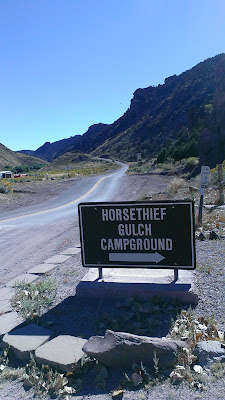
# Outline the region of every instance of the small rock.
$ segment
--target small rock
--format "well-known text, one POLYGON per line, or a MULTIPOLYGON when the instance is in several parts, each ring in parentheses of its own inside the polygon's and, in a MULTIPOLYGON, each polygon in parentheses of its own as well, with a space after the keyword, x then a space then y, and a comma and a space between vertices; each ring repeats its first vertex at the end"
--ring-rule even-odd
POLYGON ((212 230, 210 233, 209 238, 211 240, 216 240, 220 239, 220 237, 216 230, 212 230))
POLYGON ((207 238, 203 232, 201 232, 197 238, 198 240, 202 241, 207 240, 207 238))
POLYGON ((211 364, 216 360, 221 362, 225 361, 225 351, 220 342, 211 340, 207 340, 209 341, 202 341, 197 344, 194 351, 194 355, 196 355, 197 356, 199 361, 199 365, 203 367, 207 366, 211 364))
POLYGON ((133 373, 131 378, 132 380, 132 382, 135 387, 142 383, 143 382, 143 378, 138 374, 137 373, 133 373))
POLYGON ((222 331, 218 331, 218 336, 221 341, 223 341, 225 339, 224 332, 222 331))
POLYGON ((202 374, 204 370, 203 369, 200 365, 194 365, 193 368, 194 371, 199 374, 202 374))
POLYGON ((170 378, 175 382, 182 382, 184 380, 184 376, 179 373, 175 371, 172 371, 170 375, 170 378))
POLYGON ((112 400, 121 400, 123 398, 124 390, 120 389, 122 390, 116 390, 112 392, 112 400))

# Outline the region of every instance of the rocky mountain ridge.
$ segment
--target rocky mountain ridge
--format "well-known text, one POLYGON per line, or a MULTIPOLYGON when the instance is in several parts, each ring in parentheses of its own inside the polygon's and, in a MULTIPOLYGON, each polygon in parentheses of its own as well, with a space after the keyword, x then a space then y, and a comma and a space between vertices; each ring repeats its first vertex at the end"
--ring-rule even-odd
POLYGON ((211 167, 221 159, 221 154, 225 148, 225 130, 219 126, 224 123, 221 112, 216 109, 225 110, 225 101, 222 95, 225 84, 225 75, 217 71, 224 71, 225 65, 225 54, 221 54, 204 61, 178 76, 174 75, 165 79, 164 85, 152 86, 142 89, 137 89, 134 93, 129 109, 117 120, 112 124, 96 124, 89 127, 88 131, 81 136, 76 136, 51 143, 47 142, 34 152, 28 153, 50 161, 68 151, 78 151, 86 153, 91 153, 98 156, 107 156, 123 160, 131 161, 136 159, 138 152, 145 158, 157 156, 163 148, 169 149, 173 147, 173 152, 168 155, 174 159, 178 159, 196 155, 200 155, 200 162, 207 162, 211 167), (216 117, 217 127, 220 131, 220 135, 215 133, 214 122, 216 117), (211 142, 214 148, 212 160, 209 155, 211 142), (192 140, 192 146, 186 146, 192 140), (176 151, 178 146, 181 151, 176 151), (215 101, 216 96, 220 100, 215 101), (209 110, 211 114, 209 119, 209 110))

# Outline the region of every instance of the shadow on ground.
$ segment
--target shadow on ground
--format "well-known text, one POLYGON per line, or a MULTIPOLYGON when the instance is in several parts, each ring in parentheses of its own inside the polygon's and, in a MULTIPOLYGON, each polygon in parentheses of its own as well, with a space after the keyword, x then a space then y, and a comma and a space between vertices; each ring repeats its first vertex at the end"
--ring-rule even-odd
POLYGON ((87 298, 80 298, 75 295, 67 298, 59 304, 47 312, 41 317, 39 322, 41 325, 50 327, 54 331, 55 335, 67 335, 78 336, 88 340, 91 335, 104 335, 107 329, 115 331, 122 331, 145 336, 163 337, 167 335, 171 326, 171 321, 175 319, 182 309, 188 309, 190 304, 185 303, 180 303, 176 300, 164 301, 157 296, 148 301, 135 298, 120 299, 116 300, 87 298))

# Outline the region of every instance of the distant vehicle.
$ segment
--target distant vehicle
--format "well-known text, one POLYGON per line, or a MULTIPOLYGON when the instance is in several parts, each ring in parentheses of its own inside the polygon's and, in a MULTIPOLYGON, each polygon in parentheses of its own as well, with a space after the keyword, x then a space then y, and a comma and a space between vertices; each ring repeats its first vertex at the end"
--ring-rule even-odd
POLYGON ((6 178, 12 178, 12 172, 10 171, 0 171, 0 179, 6 179, 4 178, 8 179, 6 178))
POLYGON ((16 178, 28 176, 27 174, 14 174, 14 178, 16 178))

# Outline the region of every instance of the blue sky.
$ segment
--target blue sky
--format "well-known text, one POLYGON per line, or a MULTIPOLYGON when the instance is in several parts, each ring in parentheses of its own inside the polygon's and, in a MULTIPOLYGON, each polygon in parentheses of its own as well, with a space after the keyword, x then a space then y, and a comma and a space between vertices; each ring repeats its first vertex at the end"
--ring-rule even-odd
POLYGON ((181 73, 207 58, 212 57, 225 51, 225 0, 0 0, 0 52, 1 56, 0 69, 0 142, 12 150, 30 149, 35 150, 47 141, 51 142, 85 132, 92 123, 112 123, 128 109, 134 91, 138 88, 142 88, 161 83, 170 75, 181 73))

